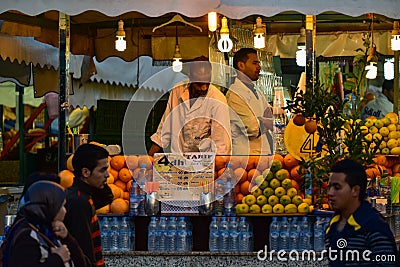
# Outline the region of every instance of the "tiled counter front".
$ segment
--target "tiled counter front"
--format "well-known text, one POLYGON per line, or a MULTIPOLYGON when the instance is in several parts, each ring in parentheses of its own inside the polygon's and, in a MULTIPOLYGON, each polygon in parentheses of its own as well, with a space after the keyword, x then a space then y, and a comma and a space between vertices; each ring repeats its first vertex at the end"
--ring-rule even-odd
MULTIPOLYGON (((104 254, 106 266, 111 267, 135 267, 140 266, 153 267, 166 266, 170 267, 174 266, 185 267, 203 267, 207 266, 214 267, 241 267, 246 266, 250 267, 267 266, 297 267, 302 266, 314 267, 321 266, 328 266, 327 258, 320 260, 316 259, 315 261, 311 260, 307 261, 296 260, 288 261, 281 261, 277 259, 277 255, 272 255, 272 261, 268 254, 267 259, 263 260, 258 259, 257 252, 241 253, 220 253, 200 252, 178 253, 150 253, 146 251, 133 251, 129 252, 105 252, 104 254)), ((265 256, 265 254, 260 254, 261 258, 265 256)))

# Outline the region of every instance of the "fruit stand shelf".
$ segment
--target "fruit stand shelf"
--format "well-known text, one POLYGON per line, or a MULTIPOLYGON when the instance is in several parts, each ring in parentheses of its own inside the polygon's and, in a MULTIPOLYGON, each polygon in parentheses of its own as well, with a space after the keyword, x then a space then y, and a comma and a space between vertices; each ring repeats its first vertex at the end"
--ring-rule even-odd
POLYGON ((252 217, 256 216, 276 217, 274 216, 281 217, 291 217, 300 216, 304 216, 315 215, 311 213, 245 213, 243 214, 239 214, 236 216, 252 217))

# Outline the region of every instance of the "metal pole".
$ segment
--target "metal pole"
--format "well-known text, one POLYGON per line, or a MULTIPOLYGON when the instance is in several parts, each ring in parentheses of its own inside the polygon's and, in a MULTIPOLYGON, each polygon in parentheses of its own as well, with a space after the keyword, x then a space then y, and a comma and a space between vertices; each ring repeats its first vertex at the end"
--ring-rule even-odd
POLYGON ((316 83, 316 62, 315 55, 316 33, 316 16, 310 15, 306 15, 306 88, 309 89, 309 88, 313 90, 314 92, 314 88, 316 83))
POLYGON ((68 84, 67 79, 69 63, 69 16, 65 14, 60 12, 59 15, 59 100, 58 137, 58 171, 65 169, 66 161, 66 108, 68 108, 67 97, 68 84))
POLYGON ((397 115, 399 111, 399 57, 400 51, 394 51, 394 92, 393 99, 394 97, 393 104, 393 113, 394 111, 397 115))
POLYGON ((24 129, 24 99, 23 101, 24 93, 24 87, 20 86, 16 83, 16 91, 18 94, 18 113, 19 135, 19 165, 20 169, 19 182, 21 184, 23 184, 25 180, 25 156, 24 129))

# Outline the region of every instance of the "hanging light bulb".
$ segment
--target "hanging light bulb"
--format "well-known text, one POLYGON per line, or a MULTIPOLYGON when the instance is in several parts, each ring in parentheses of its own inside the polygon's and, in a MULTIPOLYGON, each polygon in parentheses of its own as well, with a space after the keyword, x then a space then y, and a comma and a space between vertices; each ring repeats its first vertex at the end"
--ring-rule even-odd
POLYGON ((216 31, 217 27, 217 12, 216 12, 212 11, 214 12, 209 12, 208 15, 208 27, 210 32, 212 32, 216 31))
POLYGON ((392 57, 391 59, 387 59, 385 63, 384 64, 384 76, 386 80, 390 80, 394 79, 394 60, 392 57))
POLYGON ((254 48, 259 49, 265 48, 265 27, 262 23, 262 18, 257 16, 256 23, 254 26, 254 48))
POLYGON ((176 43, 175 48, 175 52, 173 58, 172 67, 174 72, 181 72, 182 70, 182 60, 181 62, 182 57, 180 52, 180 48, 178 43, 176 43))
POLYGON ((370 62, 370 65, 367 65, 365 68, 366 71, 367 69, 366 78, 369 79, 375 79, 377 76, 377 66, 375 66, 376 62, 370 62))
POLYGON ((224 52, 230 52, 230 51, 233 47, 233 43, 231 39, 229 37, 229 30, 227 22, 228 22, 226 17, 223 17, 221 21, 222 27, 221 25, 220 36, 221 37, 220 40, 218 42, 218 47, 219 51, 224 52))
POLYGON ((305 29, 303 26, 300 30, 300 35, 297 41, 297 46, 298 50, 296 52, 296 62, 298 66, 305 67, 306 65, 306 42, 305 29))
POLYGON ((116 33, 116 38, 117 38, 115 42, 115 49, 118 51, 125 51, 126 49, 126 39, 125 41, 126 34, 124 30, 124 22, 121 20, 119 20, 118 25, 118 29, 116 33))
POLYGON ((399 51, 400 49, 400 32, 399 23, 398 21, 394 21, 393 31, 392 32, 391 47, 393 51, 399 51))

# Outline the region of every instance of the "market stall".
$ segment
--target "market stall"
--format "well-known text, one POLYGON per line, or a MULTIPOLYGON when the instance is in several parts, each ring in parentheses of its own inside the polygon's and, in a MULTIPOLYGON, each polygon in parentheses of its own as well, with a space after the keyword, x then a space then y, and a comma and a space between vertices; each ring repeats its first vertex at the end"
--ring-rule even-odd
MULTIPOLYGON (((104 224, 117 222, 112 231, 102 233, 110 238, 123 234, 127 239, 136 238, 136 242, 130 242, 131 247, 126 247, 126 242, 120 245, 125 247, 112 247, 109 253, 105 244, 106 262, 112 265, 124 264, 128 266, 155 264, 157 262, 197 266, 204 266, 205 262, 209 265, 241 265, 262 266, 266 263, 259 259, 265 245, 269 245, 273 237, 269 227, 276 220, 287 225, 286 220, 293 222, 296 217, 313 227, 320 221, 326 222, 331 213, 322 211, 317 214, 311 213, 313 204, 317 203, 323 207, 327 204, 319 192, 313 192, 317 197, 313 198, 311 193, 299 188, 292 197, 299 195, 299 203, 286 209, 287 205, 277 206, 276 211, 262 210, 265 199, 256 204, 258 197, 265 194, 259 188, 267 178, 270 183, 274 178, 276 188, 285 186, 285 191, 296 187, 296 182, 305 181, 306 172, 299 178, 300 171, 292 171, 299 163, 292 150, 282 155, 272 155, 276 161, 267 161, 270 166, 260 165, 259 155, 250 155, 251 161, 237 162, 234 170, 236 179, 243 179, 235 188, 236 196, 241 194, 245 202, 235 199, 236 207, 243 207, 246 212, 241 213, 236 210, 238 217, 232 217, 228 219, 221 214, 217 214, 218 219, 212 219, 211 214, 203 215, 193 210, 196 205, 177 206, 178 212, 173 213, 170 206, 161 206, 154 216, 142 214, 134 214, 126 215, 131 211, 126 199, 132 201, 128 184, 133 184, 132 177, 137 179, 142 167, 139 163, 146 163, 151 177, 156 177, 155 173, 170 175, 172 172, 169 166, 158 161, 149 163, 147 156, 131 155, 126 147, 126 155, 115 155, 111 161, 112 187, 116 202, 100 212, 103 232, 105 228, 104 224), (167 252, 148 252, 150 243, 151 221, 175 224, 175 216, 186 216, 178 222, 192 226, 193 249, 187 249, 181 254, 173 252, 174 247, 167 252), (224 225, 228 221, 250 221, 253 226, 251 234, 249 230, 242 231, 254 237, 253 247, 249 246, 242 252, 208 252, 211 248, 211 227, 214 220, 224 225), (132 226, 128 232, 114 231, 126 223, 127 219, 136 226, 134 232, 132 226), (249 187, 260 176, 262 181, 255 188, 249 187), (292 159, 285 163, 285 157, 292 159), (130 155, 132 161, 127 161, 130 155)), ((6 1, 0 9, 0 18, 5 20, 1 31, 10 34, 19 34, 15 27, 20 24, 25 24, 24 30, 39 40, 58 46, 59 41, 55 33, 58 29, 59 11, 71 17, 71 52, 77 51, 105 62, 109 56, 117 56, 129 61, 141 55, 157 53, 165 40, 165 47, 174 47, 178 39, 177 26, 162 33, 171 37, 169 41, 163 36, 149 37, 157 26, 173 18, 175 12, 188 17, 187 22, 193 23, 203 29, 203 33, 185 28, 184 32, 186 39, 180 39, 180 45, 195 35, 203 42, 210 43, 204 19, 207 12, 213 10, 235 21, 235 26, 246 25, 252 28, 255 21, 255 14, 262 16, 270 23, 277 18, 288 24, 288 33, 293 35, 291 39, 279 34, 279 27, 275 28, 271 25, 271 31, 276 31, 269 38, 271 44, 267 51, 273 51, 275 56, 294 57, 296 40, 305 15, 320 16, 321 22, 338 12, 346 15, 335 31, 343 30, 343 24, 348 24, 344 31, 348 31, 352 21, 359 30, 383 36, 375 44, 380 53, 387 55, 393 54, 389 48, 393 19, 399 19, 399 7, 392 1, 383 1, 378 5, 373 1, 346 1, 326 2, 304 1, 300 3, 292 0, 280 1, 218 1, 210 0, 206 1, 193 1, 189 4, 183 1, 144 2, 140 1, 119 1, 111 6, 108 1, 82 1, 73 6, 63 1, 40 1, 33 7, 23 2, 6 1), (126 19, 127 47, 125 52, 114 51, 115 23, 120 19, 126 19), (378 32, 377 25, 374 33, 365 25, 364 20, 371 22, 371 18, 363 15, 369 13, 379 14, 382 32, 378 32), (37 25, 30 25, 25 20, 33 15, 37 25), (285 21, 285 13, 292 10, 290 22, 285 21), (44 21, 53 23, 46 27, 42 26, 44 21), (152 21, 147 16, 153 17, 160 16, 152 21), (16 14, 11 10, 16 10, 22 14, 16 14), (96 23, 104 26, 95 28, 96 23), (97 38, 90 38, 94 32, 97 38), (284 50, 286 46, 290 46, 289 51, 284 50)), ((313 50, 326 57, 337 54, 336 50, 341 47, 339 55, 355 56, 352 52, 362 44, 350 40, 361 38, 360 33, 341 33, 339 34, 325 34, 316 39, 317 46, 323 42, 331 44, 313 50), (352 43, 351 49, 343 44, 352 43)), ((212 180, 223 175, 226 162, 214 158, 212 172, 201 173, 212 180)), ((312 158, 314 149, 318 144, 318 139, 309 139, 311 135, 306 134, 303 142, 310 145, 305 152, 312 158)), ((326 257, 319 260, 306 260, 303 265, 312 266, 324 266, 328 263, 326 257)), ((181 53, 189 60, 193 55, 188 51, 193 43, 188 43, 181 53)), ((173 53, 158 53, 158 60, 171 60, 173 53)), ((280 266, 282 261, 273 252, 269 263, 280 266)), ((192 194, 208 194, 211 189, 198 182, 201 191, 192 194)), ((163 89, 156 93, 156 99, 171 87, 163 85, 163 89)), ((317 185, 318 190, 327 188, 321 179, 317 185)), ((76 100, 78 105, 86 101, 87 95, 76 100)), ((286 266, 298 265, 299 261, 290 261, 286 266)), ((316 54, 308 55, 310 62, 315 59, 316 54)), ((222 59, 229 58, 229 54, 220 54, 222 59)), ((137 95, 137 100, 147 99, 143 96, 137 95)), ((307 243, 316 242, 310 236, 307 243)), ((65 48, 60 50, 60 59, 65 59, 61 56, 65 48)), ((315 115, 306 114, 308 119, 315 115)), ((247 28, 251 37, 253 32, 247 28)), ((303 147, 301 142, 296 148, 303 147)), ((283 193, 278 190, 274 195, 283 193)), ((174 50, 167 48, 164 52, 174 50)), ((325 117, 318 113, 320 119, 325 117)), ((150 85, 145 81, 142 85, 150 85)), ((134 84, 140 86, 140 81, 134 84)), ((337 148, 337 142, 332 147, 337 148)), ((297 249, 307 249, 303 246, 297 249)), ((211 49, 215 48, 211 42, 211 49)), ((398 77, 398 70, 394 77, 398 77)), ((82 96, 86 93, 82 90, 82 96)), ((61 86, 61 90, 66 90, 61 86)))

